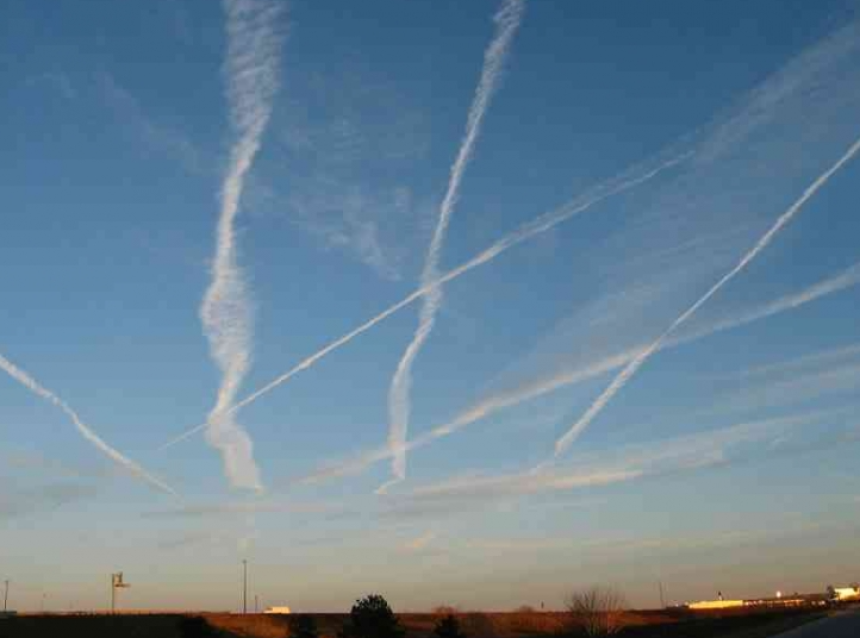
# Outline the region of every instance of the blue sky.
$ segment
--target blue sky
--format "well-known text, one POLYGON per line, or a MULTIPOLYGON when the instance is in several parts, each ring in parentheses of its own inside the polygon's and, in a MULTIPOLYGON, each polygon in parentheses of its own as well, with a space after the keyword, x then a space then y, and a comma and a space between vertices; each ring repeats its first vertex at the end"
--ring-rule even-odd
POLYGON ((2 185, 0 376, 0 556, 18 607, 101 607, 108 573, 122 569, 134 584, 125 601, 135 607, 236 608, 238 563, 247 556, 260 598, 306 610, 340 610, 366 591, 382 591, 397 609, 423 610, 439 604, 498 609, 542 602, 556 608, 572 588, 597 582, 618 585, 635 605, 655 605, 659 580, 672 600, 806 590, 857 578, 860 567, 847 549, 857 534, 860 352, 856 141, 860 135, 860 25, 854 1, 666 3, 436 2, 109 2, 7 5, 3 22, 2 185), (316 358, 314 354, 417 291, 412 302, 316 358), (305 361, 298 371, 231 413, 227 409, 305 361), (177 435, 208 422, 204 430, 165 448, 177 435), (658 339, 694 305, 696 312, 658 339))

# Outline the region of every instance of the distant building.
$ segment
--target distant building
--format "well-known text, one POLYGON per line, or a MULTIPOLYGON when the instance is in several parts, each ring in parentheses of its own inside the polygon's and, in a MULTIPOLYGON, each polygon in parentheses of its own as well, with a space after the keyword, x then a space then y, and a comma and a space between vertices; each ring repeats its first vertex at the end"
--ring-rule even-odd
POLYGON ((828 593, 831 599, 836 602, 843 602, 856 601, 860 600, 860 585, 855 583, 847 587, 828 587, 828 593))
POLYGON ((692 610, 715 610, 742 607, 746 604, 744 600, 727 600, 720 598, 722 599, 707 601, 700 601, 687 604, 687 607, 692 610))
POLYGON ((748 599, 744 601, 745 606, 768 607, 791 607, 814 606, 827 606, 828 597, 824 594, 801 594, 795 593, 790 595, 782 593, 774 598, 748 599))
MULTIPOLYGON (((798 594, 788 595, 782 594, 773 598, 745 599, 728 600, 724 599, 687 603, 686 607, 691 610, 705 611, 749 607, 780 607, 778 608, 809 606, 826 606, 829 597, 823 594, 798 594)), ((829 598, 833 599, 832 594, 829 598)))
POLYGON ((286 606, 272 606, 265 609, 264 612, 266 614, 291 614, 290 607, 286 606))

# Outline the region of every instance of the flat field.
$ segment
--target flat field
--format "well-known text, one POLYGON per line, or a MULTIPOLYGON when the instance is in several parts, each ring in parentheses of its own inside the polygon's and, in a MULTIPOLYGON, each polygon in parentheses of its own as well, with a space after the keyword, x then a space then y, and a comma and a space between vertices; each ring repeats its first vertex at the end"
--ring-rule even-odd
MULTIPOLYGON (((781 610, 708 613, 645 611, 628 613, 629 625, 617 636, 629 638, 765 638, 823 616, 821 610, 781 610)), ((55 638, 59 636, 80 636, 88 638, 114 638, 118 636, 133 638, 182 638, 180 624, 186 614, 125 614, 118 615, 26 615, 0 620, 0 638, 55 638)), ((568 627, 566 614, 554 612, 466 612, 458 615, 463 629, 469 638, 525 638, 545 636, 575 636, 568 627)), ((257 614, 202 614, 206 621, 221 637, 266 638, 287 638, 289 634, 289 617, 257 614)), ((398 615, 410 638, 429 638, 438 615, 430 614, 405 614, 398 615)), ((347 618, 347 614, 314 614, 322 638, 336 638, 338 631, 347 618)))

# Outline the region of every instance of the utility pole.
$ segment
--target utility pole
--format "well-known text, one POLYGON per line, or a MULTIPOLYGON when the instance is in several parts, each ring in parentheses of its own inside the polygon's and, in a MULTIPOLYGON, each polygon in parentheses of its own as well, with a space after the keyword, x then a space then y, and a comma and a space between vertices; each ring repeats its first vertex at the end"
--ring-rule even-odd
POLYGON ((243 614, 247 614, 247 560, 243 558, 243 614))
POLYGON ((660 592, 661 609, 662 608, 666 609, 666 606, 662 581, 658 581, 660 592))
POLYGON ((8 597, 9 586, 10 582, 8 579, 4 581, 5 583, 4 604, 4 615, 7 611, 8 597))
POLYGON ((254 613, 257 614, 258 612, 258 597, 255 593, 254 598, 254 613))

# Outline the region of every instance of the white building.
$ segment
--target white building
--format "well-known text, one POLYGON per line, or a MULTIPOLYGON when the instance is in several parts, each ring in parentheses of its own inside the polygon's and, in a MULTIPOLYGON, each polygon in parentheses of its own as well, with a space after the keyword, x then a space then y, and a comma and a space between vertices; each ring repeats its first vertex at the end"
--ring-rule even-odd
POLYGON ((264 612, 266 614, 291 614, 290 606, 272 606, 265 609, 264 612))
POLYGON ((746 604, 744 600, 724 600, 700 601, 686 604, 690 610, 717 610, 742 607, 746 604))
POLYGON ((832 588, 832 599, 839 602, 855 601, 860 600, 860 585, 856 584, 853 584, 848 587, 838 587, 832 588))

